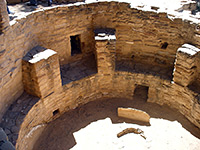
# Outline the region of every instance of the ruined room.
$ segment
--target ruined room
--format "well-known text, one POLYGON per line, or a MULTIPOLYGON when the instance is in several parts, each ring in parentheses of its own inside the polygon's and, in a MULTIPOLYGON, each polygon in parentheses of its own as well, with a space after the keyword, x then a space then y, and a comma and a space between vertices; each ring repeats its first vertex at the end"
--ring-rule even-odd
POLYGON ((156 150, 160 149, 169 150, 200 150, 200 2, 196 0, 158 0, 106 0, 53 0, 51 7, 45 0, 39 1, 37 6, 29 6, 29 0, 0 0, 0 150, 87 150, 112 150, 121 149, 156 150), (7 7, 12 12, 8 12, 7 7))

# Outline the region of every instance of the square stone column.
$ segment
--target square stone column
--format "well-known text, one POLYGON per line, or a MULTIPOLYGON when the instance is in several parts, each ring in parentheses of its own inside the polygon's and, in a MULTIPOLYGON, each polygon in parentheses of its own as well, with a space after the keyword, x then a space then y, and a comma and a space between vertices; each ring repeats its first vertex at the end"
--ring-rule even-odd
POLYGON ((115 70, 115 65, 116 43, 116 39, 115 35, 112 35, 104 33, 98 33, 95 37, 96 45, 95 43, 96 49, 97 65, 98 69, 98 73, 101 74, 112 74, 115 70))
POLYGON ((61 85, 60 67, 57 53, 55 51, 38 46, 34 48, 29 52, 27 54, 23 59, 22 66, 23 81, 24 87, 27 93, 43 98, 57 91, 61 90, 62 84, 61 85))
POLYGON ((189 44, 184 44, 182 47, 177 50, 176 58, 175 63, 175 68, 173 74, 173 81, 178 84, 183 86, 187 86, 191 84, 194 80, 196 80, 198 74, 197 70, 197 66, 196 62, 197 56, 200 50, 200 49, 196 48, 196 47, 189 44))

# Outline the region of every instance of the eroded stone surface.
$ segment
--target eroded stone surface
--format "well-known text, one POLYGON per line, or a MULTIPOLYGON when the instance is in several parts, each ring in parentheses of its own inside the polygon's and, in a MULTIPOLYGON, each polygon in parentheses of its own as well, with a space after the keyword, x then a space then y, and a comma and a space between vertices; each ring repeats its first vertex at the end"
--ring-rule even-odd
POLYGON ((149 123, 150 119, 150 117, 146 112, 132 108, 118 108, 117 112, 119 117, 123 117, 129 119, 135 120, 137 121, 141 121, 149 123))

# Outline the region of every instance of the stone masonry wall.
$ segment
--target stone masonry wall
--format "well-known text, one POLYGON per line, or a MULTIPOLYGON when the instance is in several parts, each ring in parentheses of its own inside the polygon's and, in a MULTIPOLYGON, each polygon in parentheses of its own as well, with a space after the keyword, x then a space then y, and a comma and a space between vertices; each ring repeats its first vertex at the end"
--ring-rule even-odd
MULTIPOLYGON (((57 52, 60 65, 80 60, 94 52, 98 61, 103 63, 98 67, 114 69, 114 59, 109 59, 110 56, 118 61, 133 61, 142 63, 159 65, 162 67, 173 66, 177 49, 184 43, 191 43, 199 47, 200 34, 197 30, 196 25, 180 19, 170 20, 165 13, 145 12, 132 8, 127 3, 109 2, 96 3, 80 5, 55 7, 42 11, 38 11, 18 20, 10 26, 0 36, 0 119, 11 103, 23 93, 24 87, 22 80, 22 58, 33 48, 39 45, 57 52), (97 28, 111 28, 116 29, 116 46, 109 45, 109 42, 102 45, 95 42, 94 31, 97 28), (70 36, 80 35, 81 41, 82 54, 71 56, 70 36), (104 46, 103 51, 98 51, 99 46, 104 46), (97 50, 96 54, 95 43, 97 50)), ((104 72, 98 71, 97 75, 92 75, 78 81, 71 82, 45 98, 44 97, 36 104, 32 108, 27 115, 21 127, 17 143, 17 149, 25 149, 35 143, 30 140, 39 127, 43 127, 50 121, 58 117, 63 113, 78 106, 93 100, 103 97, 113 97, 132 98, 136 84, 139 85, 149 86, 149 102, 155 102, 161 104, 167 104, 175 108, 179 109, 182 114, 186 115, 189 120, 200 128, 200 123, 197 117, 200 115, 197 97, 197 93, 175 83, 150 74, 125 72, 126 71, 106 71, 104 72), (60 113, 54 116, 55 111, 60 113)), ((59 74, 59 68, 56 73, 59 74)))
POLYGON ((55 51, 41 47, 38 46, 34 48, 29 52, 27 54, 23 59, 22 64, 22 71, 24 88, 26 92, 30 94, 38 97, 42 97, 42 98, 47 96, 58 90, 60 90, 61 86, 60 66, 59 65, 58 57, 55 51))
POLYGON ((133 73, 122 71, 115 71, 115 64, 113 63, 115 60, 115 40, 105 36, 101 37, 95 37, 96 43, 96 54, 98 69, 98 73, 80 80, 72 82, 63 86, 63 90, 55 92, 49 96, 44 98, 35 105, 30 111, 26 117, 21 127, 17 144, 16 149, 23 149, 27 148, 31 149, 34 143, 40 135, 48 122, 55 119, 65 112, 75 108, 79 106, 94 100, 104 97, 108 98, 111 97, 125 98, 132 99, 136 85, 141 85, 149 87, 148 100, 146 101, 150 102, 157 103, 161 105, 166 104, 172 107, 177 109, 184 115, 193 123, 200 128, 200 124, 199 115, 200 115, 199 108, 200 106, 196 100, 196 93, 195 93, 187 88, 171 82, 170 80, 164 80, 158 77, 151 75, 140 73, 133 73), (55 115, 55 110, 60 113, 55 115))
POLYGON ((175 65, 174 73, 174 77, 173 81, 180 85, 184 86, 188 86, 189 85, 193 82, 198 78, 198 72, 197 70, 199 69, 196 61, 198 54, 200 50, 200 49, 197 48, 193 46, 188 44, 184 44, 182 47, 177 50, 175 65))
POLYGON ((126 14, 127 18, 124 18, 124 14, 122 15, 118 15, 119 21, 125 20, 123 21, 127 23, 122 23, 116 27, 116 31, 117 30, 116 34, 117 38, 117 61, 126 60, 130 60, 136 62, 140 62, 148 64, 153 64, 163 66, 173 66, 176 53, 176 51, 182 44, 187 43, 193 43, 193 34, 195 34, 190 31, 192 27, 188 28, 190 22, 183 22, 179 19, 171 20, 167 18, 167 14, 165 13, 156 14, 152 12, 142 12, 139 10, 132 10, 131 12, 127 11, 126 14))
POLYGON ((200 128, 199 115, 200 115, 199 108, 199 104, 195 100, 195 94, 191 91, 176 84, 171 84, 170 81, 162 80, 158 77, 151 75, 138 74, 125 72, 116 72, 112 74, 104 74, 99 73, 95 75, 68 84, 63 87, 63 92, 54 93, 48 97, 40 101, 30 110, 23 123, 20 130, 19 137, 17 143, 17 149, 25 149, 24 146, 31 146, 40 134, 43 129, 47 124, 50 121, 58 117, 65 112, 75 108, 80 105, 87 103, 87 102, 96 100, 103 97, 109 98, 115 97, 132 99, 135 88, 135 85, 144 85, 149 87, 149 96, 148 102, 154 102, 160 104, 166 104, 173 108, 177 108, 183 114, 192 122, 200 128), (41 128, 38 132, 32 129, 37 126, 41 128), (59 110, 59 114, 54 116, 53 113, 55 110, 59 110), (26 136, 31 134, 31 136, 26 136))
MULTIPOLYGON (((166 17, 166 14, 159 14, 152 12, 143 12, 130 7, 128 3, 109 2, 103 2, 99 3, 87 4, 84 5, 57 7, 43 11, 39 11, 31 14, 19 20, 6 30, 6 32, 0 37, 3 44, 1 47, 2 52, 0 61, 1 67, 1 76, 0 91, 2 96, 1 105, 4 109, 0 109, 3 115, 3 113, 6 109, 16 98, 20 96, 23 90, 21 67, 21 59, 29 50, 38 45, 54 50, 58 53, 59 59, 61 65, 81 59, 94 52, 95 47, 93 30, 100 27, 105 28, 116 28, 116 35, 117 39, 116 46, 116 53, 117 60, 130 60, 133 54, 136 61, 142 60, 147 63, 157 63, 163 65, 172 65, 174 61, 177 48, 185 42, 193 42, 193 39, 196 33, 194 25, 183 21, 179 19, 171 20, 166 17), (70 42, 70 36, 76 35, 81 34, 81 40, 82 54, 71 57, 70 53, 71 49, 70 42), (160 46, 163 42, 168 42, 168 46, 167 49, 161 49, 160 46), (154 31, 150 32, 151 29, 155 29, 157 37, 149 34, 154 34, 154 31)), ((198 40, 194 40, 196 45, 198 40)))
POLYGON ((6 2, 5 0, 0 0, 0 35, 4 32, 6 31, 4 31, 9 25, 9 18, 7 13, 6 2))

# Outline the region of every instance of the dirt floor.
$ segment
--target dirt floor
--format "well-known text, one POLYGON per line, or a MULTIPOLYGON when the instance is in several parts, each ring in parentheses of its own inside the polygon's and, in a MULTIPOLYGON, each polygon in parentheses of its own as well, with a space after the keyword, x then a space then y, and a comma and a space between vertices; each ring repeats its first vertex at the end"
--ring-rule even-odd
POLYGON ((38 140, 33 150, 59 150, 76 149, 80 150, 87 149, 102 149, 106 150, 115 149, 152 149, 150 150, 160 149, 189 150, 198 150, 200 146, 200 129, 197 128, 192 124, 182 115, 175 110, 168 107, 146 102, 146 91, 136 91, 134 98, 132 100, 115 98, 111 99, 103 99, 91 102, 72 111, 64 114, 60 117, 50 123, 43 132, 41 137, 38 140), (139 122, 133 122, 129 120, 117 117, 117 107, 131 107, 146 111, 151 116, 150 125, 139 122), (117 139, 117 133, 128 127, 139 128, 143 130, 144 134, 147 138, 146 140, 137 134, 131 133, 117 139))

